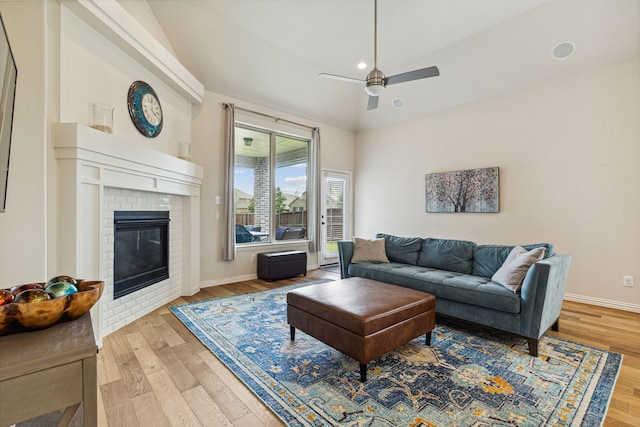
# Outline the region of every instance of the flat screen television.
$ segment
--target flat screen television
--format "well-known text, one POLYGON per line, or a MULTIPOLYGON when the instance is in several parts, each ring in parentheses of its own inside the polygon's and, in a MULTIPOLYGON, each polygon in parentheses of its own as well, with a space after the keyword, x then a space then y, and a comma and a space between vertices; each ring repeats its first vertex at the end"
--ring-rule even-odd
POLYGON ((7 190, 9 170, 9 163, 14 106, 17 76, 17 70, 14 58, 10 47, 7 33, 1 15, 0 16, 0 25, 2 34, 0 34, 0 212, 5 212, 6 208, 7 190))

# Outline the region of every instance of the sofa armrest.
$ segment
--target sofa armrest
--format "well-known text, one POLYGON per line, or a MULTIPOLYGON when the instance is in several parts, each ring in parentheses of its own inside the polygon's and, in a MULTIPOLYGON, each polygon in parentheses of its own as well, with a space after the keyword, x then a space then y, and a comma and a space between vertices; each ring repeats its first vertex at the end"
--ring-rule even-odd
POLYGON ((557 320, 561 311, 571 260, 571 256, 557 253, 553 256, 535 263, 525 277, 521 290, 522 304, 521 308, 522 312, 521 335, 533 338, 540 338, 557 320))
POLYGON ((351 277, 348 273, 348 268, 351 263, 354 247, 353 241, 338 241, 338 249, 339 255, 340 271, 341 279, 351 277))

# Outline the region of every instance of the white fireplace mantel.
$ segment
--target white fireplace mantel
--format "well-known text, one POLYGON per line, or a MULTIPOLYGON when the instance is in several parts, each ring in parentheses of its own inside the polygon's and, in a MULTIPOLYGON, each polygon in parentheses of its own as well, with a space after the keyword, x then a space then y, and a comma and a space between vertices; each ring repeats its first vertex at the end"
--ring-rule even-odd
MULTIPOLYGON (((107 224, 103 214, 105 187, 180 196, 181 204, 181 269, 180 288, 181 295, 192 295, 199 291, 200 281, 200 188, 203 178, 203 167, 150 148, 103 133, 84 125, 73 123, 61 123, 54 126, 54 143, 57 161, 57 268, 59 272, 90 280, 112 280, 112 277, 101 277, 105 259, 103 230, 114 225, 107 224)), ((103 336, 100 326, 100 305, 92 309, 98 340, 103 336)), ((111 300, 103 295, 101 300, 111 300)))
POLYGON ((96 130, 85 125, 74 123, 60 123, 55 126, 55 137, 56 157, 60 160, 74 160, 84 165, 79 178, 90 181, 99 180, 101 184, 114 187, 135 189, 147 191, 165 192, 171 194, 190 195, 194 191, 199 191, 203 176, 203 167, 170 155, 96 130))

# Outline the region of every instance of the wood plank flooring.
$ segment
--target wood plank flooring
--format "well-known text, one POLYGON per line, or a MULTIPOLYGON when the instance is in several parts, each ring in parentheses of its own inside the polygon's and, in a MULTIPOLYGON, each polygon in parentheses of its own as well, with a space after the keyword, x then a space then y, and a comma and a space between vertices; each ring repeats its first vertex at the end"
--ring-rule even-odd
MULTIPOLYGON (((284 426, 282 422, 176 319, 167 307, 219 297, 262 290, 300 282, 325 278, 338 279, 339 275, 319 269, 309 272, 308 276, 271 283, 259 280, 206 288, 194 296, 180 298, 105 337, 98 357, 99 407, 99 427, 171 426, 284 426)), ((569 302, 564 302, 559 332, 549 332, 556 336, 624 354, 623 363, 604 426, 636 427, 640 425, 640 314, 626 312, 569 302)))

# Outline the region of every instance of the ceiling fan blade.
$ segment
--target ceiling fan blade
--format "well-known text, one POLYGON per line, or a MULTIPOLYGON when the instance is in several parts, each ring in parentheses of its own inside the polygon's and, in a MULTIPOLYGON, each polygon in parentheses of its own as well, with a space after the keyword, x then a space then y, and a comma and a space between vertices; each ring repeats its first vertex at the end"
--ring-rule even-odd
POLYGON ((368 101, 367 107, 367 111, 375 109, 378 107, 378 96, 369 96, 368 101))
POLYGON ((323 78, 327 78, 353 83, 362 84, 367 83, 363 80, 348 77, 331 74, 325 73, 321 73, 317 75, 323 78))
POLYGON ((412 71, 392 76, 386 77, 385 82, 386 85, 394 84, 426 78, 438 76, 440 74, 438 68, 435 66, 426 68, 412 71))

